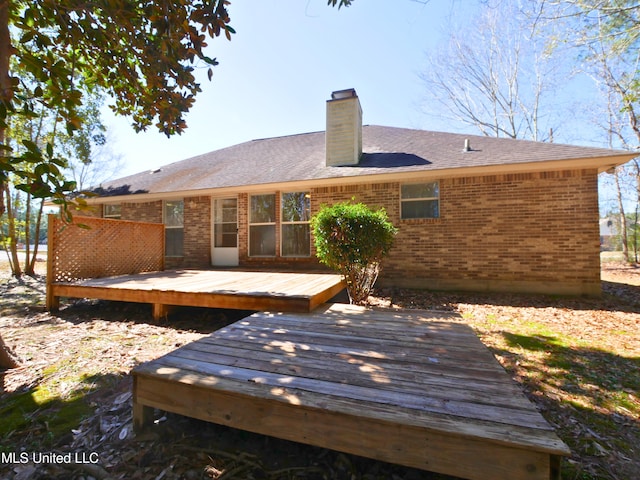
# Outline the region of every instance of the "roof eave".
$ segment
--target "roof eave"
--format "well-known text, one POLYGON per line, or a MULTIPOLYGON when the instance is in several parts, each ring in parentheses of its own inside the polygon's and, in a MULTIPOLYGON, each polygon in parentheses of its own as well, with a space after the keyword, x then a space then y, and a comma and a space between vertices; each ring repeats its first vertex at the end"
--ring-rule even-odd
MULTIPOLYGON (((422 170, 405 170, 398 172, 337 176, 260 184, 230 186, 188 190, 145 193, 116 196, 96 197, 87 199, 88 204, 107 204, 137 202, 144 202, 200 196, 220 196, 240 192, 247 193, 274 190, 289 190, 293 188, 310 188, 320 186, 351 185, 361 183, 380 183, 394 181, 403 181, 421 179, 427 180, 431 179, 452 178, 548 171, 595 169, 600 173, 608 171, 629 161, 637 156, 634 152, 604 157, 582 158, 577 159, 500 164, 468 167, 462 167, 422 170)), ((357 170, 351 167, 353 171, 357 170)))

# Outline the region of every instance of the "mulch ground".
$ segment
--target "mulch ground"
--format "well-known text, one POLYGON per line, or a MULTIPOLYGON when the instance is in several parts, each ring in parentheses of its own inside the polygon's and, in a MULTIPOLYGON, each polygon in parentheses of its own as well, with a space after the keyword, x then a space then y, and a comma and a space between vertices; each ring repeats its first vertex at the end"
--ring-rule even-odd
MULTIPOLYGON (((16 480, 46 478, 83 479, 125 478, 130 479, 385 479, 397 480, 448 479, 443 476, 243 432, 173 415, 162 415, 146 434, 134 438, 131 423, 131 370, 134 365, 157 357, 241 318, 246 312, 205 309, 181 309, 162 325, 151 323, 149 306, 99 301, 80 301, 68 304, 55 316, 43 311, 43 279, 4 280, 0 287, 0 333, 22 361, 22 367, 0 374, 0 404, 12 395, 32 391, 45 381, 56 385, 61 397, 73 398, 79 387, 76 379, 82 376, 90 412, 65 434, 54 434, 45 414, 56 412, 40 411, 29 427, 0 438, 0 452, 45 452, 82 454, 88 461, 82 464, 0 462, 0 478, 16 480)), ((538 385, 530 373, 529 357, 505 344, 505 322, 516 321, 546 326, 554 332, 617 355, 597 357, 592 364, 621 361, 611 369, 625 369, 626 376, 640 379, 640 269, 620 264, 605 264, 603 271, 603 298, 552 298, 543 296, 458 294, 400 290, 379 291, 370 301, 376 307, 448 310, 459 314, 461 321, 469 322, 497 357, 575 452, 568 462, 570 478, 640 479, 640 424, 637 417, 600 406, 599 414, 608 421, 601 429, 580 406, 583 397, 570 398, 571 387, 538 385)), ((612 390, 620 388, 634 407, 639 403, 637 391, 624 392, 623 380, 612 378, 612 390)), ((595 356, 596 350, 584 354, 595 356)))

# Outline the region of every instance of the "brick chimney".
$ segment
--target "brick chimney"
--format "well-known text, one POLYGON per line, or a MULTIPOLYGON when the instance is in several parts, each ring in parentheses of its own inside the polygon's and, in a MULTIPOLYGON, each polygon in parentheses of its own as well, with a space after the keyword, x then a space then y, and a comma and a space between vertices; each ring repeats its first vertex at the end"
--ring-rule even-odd
POLYGON ((362 152, 362 111, 358 97, 354 88, 332 92, 330 100, 327 101, 326 120, 326 166, 358 165, 362 152))

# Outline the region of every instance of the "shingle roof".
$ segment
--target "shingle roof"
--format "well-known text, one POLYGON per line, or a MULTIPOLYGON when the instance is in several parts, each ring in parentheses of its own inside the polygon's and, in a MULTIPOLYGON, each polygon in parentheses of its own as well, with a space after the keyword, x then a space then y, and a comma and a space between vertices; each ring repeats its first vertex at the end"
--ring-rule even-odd
POLYGON ((625 162, 634 155, 627 152, 596 148, 488 137, 379 126, 363 126, 363 156, 358 166, 326 167, 325 162, 325 132, 317 132, 249 141, 163 166, 153 172, 147 171, 104 183, 100 192, 106 195, 118 195, 142 192, 156 194, 228 187, 240 187, 254 185, 407 172, 421 172, 479 167, 489 167, 580 159, 610 158, 612 164, 625 162), (469 139, 471 151, 464 151, 464 140, 469 139))

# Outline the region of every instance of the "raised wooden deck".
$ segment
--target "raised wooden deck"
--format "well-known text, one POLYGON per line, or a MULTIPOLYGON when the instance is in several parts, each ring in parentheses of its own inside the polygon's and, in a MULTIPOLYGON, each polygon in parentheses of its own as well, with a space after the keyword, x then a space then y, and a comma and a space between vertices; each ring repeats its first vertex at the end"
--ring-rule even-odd
POLYGON ((308 312, 330 299, 344 288, 340 275, 315 273, 290 273, 229 270, 169 270, 99 278, 69 282, 55 282, 48 285, 48 309, 58 309, 59 297, 87 298, 152 304, 154 319, 166 315, 168 306, 189 306, 251 310, 295 312, 308 312))
POLYGON ((150 421, 154 408, 264 434, 469 479, 543 480, 559 478, 560 457, 570 452, 471 329, 450 315, 421 311, 411 312, 373 311, 357 307, 339 304, 322 307, 310 314, 256 314, 134 369, 134 424, 138 430, 150 421))

